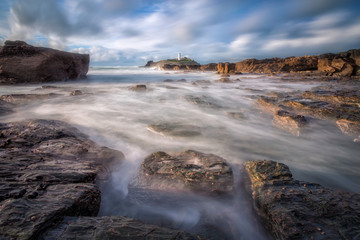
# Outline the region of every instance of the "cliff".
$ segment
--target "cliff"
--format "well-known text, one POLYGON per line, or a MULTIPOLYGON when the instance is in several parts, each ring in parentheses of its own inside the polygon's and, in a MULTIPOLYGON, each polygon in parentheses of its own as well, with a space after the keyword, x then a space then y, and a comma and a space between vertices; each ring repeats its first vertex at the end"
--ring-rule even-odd
POLYGON ((4 46, 0 48, 0 84, 32 83, 39 83, 72 80, 81 78, 85 78, 89 68, 89 63, 90 59, 88 54, 79 54, 66 52, 47 48, 31 46, 22 41, 6 41, 4 46))

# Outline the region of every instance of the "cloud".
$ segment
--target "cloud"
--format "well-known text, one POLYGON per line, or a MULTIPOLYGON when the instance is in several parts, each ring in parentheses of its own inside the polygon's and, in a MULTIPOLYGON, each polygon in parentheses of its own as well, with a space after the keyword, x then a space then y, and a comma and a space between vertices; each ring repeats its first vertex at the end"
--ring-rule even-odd
POLYGON ((302 0, 275 0, 271 1, 259 0, 254 1, 248 0, 185 0, 179 1, 163 0, 146 1, 142 0, 34 0, 13 0, 8 14, 0 16, 0 22, 8 22, 8 26, 0 26, 0 39, 6 37, 27 40, 34 44, 46 44, 52 47, 76 51, 88 51, 92 56, 92 62, 113 61, 132 61, 137 64, 149 58, 170 58, 179 51, 204 63, 229 59, 240 60, 246 57, 264 57, 311 54, 327 51, 339 51, 358 47, 360 18, 356 10, 360 3, 356 0, 302 0))

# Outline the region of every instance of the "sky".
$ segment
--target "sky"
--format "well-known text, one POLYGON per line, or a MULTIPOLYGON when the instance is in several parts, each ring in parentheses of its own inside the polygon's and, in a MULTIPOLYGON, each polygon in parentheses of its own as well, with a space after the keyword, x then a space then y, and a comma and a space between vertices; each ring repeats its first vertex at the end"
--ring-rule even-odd
POLYGON ((178 52, 203 64, 224 61, 234 62, 249 58, 261 58, 313 55, 330 52, 339 52, 360 47, 360 0, 153 0, 0 0, 0 45, 6 40, 22 40, 36 46, 44 46, 67 51, 90 54, 91 65, 143 65, 149 60, 157 60, 177 57, 178 52))

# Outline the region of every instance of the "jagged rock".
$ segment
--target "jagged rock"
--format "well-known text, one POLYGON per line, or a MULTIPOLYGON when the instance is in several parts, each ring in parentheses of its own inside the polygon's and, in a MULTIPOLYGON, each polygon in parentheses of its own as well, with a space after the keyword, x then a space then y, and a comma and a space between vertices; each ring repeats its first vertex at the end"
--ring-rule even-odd
POLYGON ((328 102, 334 104, 350 104, 359 105, 360 107, 360 88, 356 86, 352 86, 352 88, 350 89, 342 89, 340 88, 330 89, 314 88, 309 91, 308 91, 303 92, 302 96, 305 98, 309 98, 314 100, 318 100, 328 102))
POLYGON ((234 74, 239 71, 236 71, 235 65, 236 64, 227 62, 225 63, 218 63, 217 68, 217 73, 220 74, 234 74))
POLYGON ((0 99, 0 116, 9 114, 13 112, 12 107, 13 109, 13 104, 7 102, 0 99))
POLYGON ((208 63, 210 64, 202 65, 200 68, 200 70, 205 71, 216 71, 218 70, 217 66, 219 65, 215 63, 208 63))
POLYGON ((82 95, 83 94, 81 90, 75 90, 73 91, 72 91, 70 95, 73 96, 82 95))
POLYGON ((175 123, 162 123, 160 124, 149 124, 147 127, 148 130, 155 133, 159 134, 165 137, 167 136, 182 137, 192 137, 196 136, 201 135, 201 130, 199 127, 192 125, 181 124, 175 123))
POLYGON ((191 150, 187 150, 187 151, 172 155, 170 155, 164 152, 156 152, 148 156, 142 163, 137 179, 137 186, 168 191, 175 190, 188 190, 206 194, 213 193, 229 193, 233 191, 233 173, 231 168, 228 164, 225 159, 212 154, 207 154, 191 150))
POLYGON ((105 239, 159 239, 194 240, 199 240, 203 239, 202 237, 193 235, 185 232, 152 225, 125 217, 81 217, 77 218, 73 217, 66 217, 59 226, 46 232, 40 239, 73 239, 76 235, 76 239, 100 240, 105 239))
POLYGON ((6 41, 4 46, 0 50, 0 84, 31 83, 53 82, 55 81, 74 80, 80 78, 85 78, 89 67, 89 54, 78 54, 60 51, 48 48, 34 47, 21 41, 6 41))
POLYGON ((318 65, 318 69, 320 72, 324 72, 328 75, 333 76, 331 75, 340 76, 350 76, 355 75, 355 73, 356 65, 352 59, 348 58, 340 58, 336 56, 335 58, 331 59, 332 58, 327 58, 319 59, 318 65))
POLYGON ((76 129, 61 121, 41 120, 28 121, 9 123, 0 123, 0 161, 1 165, 0 174, 0 239, 37 239, 42 232, 55 224, 65 216, 96 216, 100 206, 100 192, 95 182, 95 178, 105 178, 109 172, 109 168, 115 163, 121 161, 124 157, 122 153, 105 147, 101 147, 90 140, 76 129))
POLYGON ((355 194, 342 192, 328 189, 318 184, 311 183, 294 180, 290 171, 286 165, 272 161, 249 161, 245 163, 245 167, 250 177, 251 181, 252 196, 259 215, 263 218, 267 227, 271 232, 275 239, 355 239, 359 237, 360 227, 360 194, 355 194))
POLYGON ((306 56, 302 57, 277 58, 259 60, 255 59, 249 59, 236 63, 235 67, 235 71, 239 72, 262 73, 270 73, 289 72, 310 71, 317 70, 318 58, 315 56, 306 56))
POLYGON ((134 91, 146 91, 147 89, 146 85, 137 85, 135 86, 130 88, 129 90, 134 91))
POLYGON ((300 115, 293 114, 283 110, 281 110, 276 112, 273 119, 273 125, 279 128, 287 131, 296 136, 300 136, 304 126, 307 124, 307 120, 304 116, 300 115))
POLYGON ((0 98, 1 100, 9 103, 18 104, 26 104, 31 102, 45 100, 55 98, 59 96, 61 96, 61 94, 51 93, 47 93, 49 94, 18 94, 2 95, 0 98))

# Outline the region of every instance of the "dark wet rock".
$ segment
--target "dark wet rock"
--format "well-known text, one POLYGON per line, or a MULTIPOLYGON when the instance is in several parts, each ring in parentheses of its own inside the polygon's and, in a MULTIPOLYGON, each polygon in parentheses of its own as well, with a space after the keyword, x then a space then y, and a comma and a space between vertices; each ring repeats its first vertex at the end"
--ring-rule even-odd
POLYGON ((22 122, 0 123, 0 165, 0 239, 37 239, 40 233, 62 220, 64 216, 96 216, 100 206, 100 193, 98 186, 94 184, 96 178, 104 178, 108 175, 110 166, 123 159, 123 153, 99 146, 73 127, 61 121, 39 120, 32 120, 22 122))
POLYGON ((242 112, 227 112, 226 115, 231 118, 238 120, 242 120, 246 119, 246 117, 244 113, 242 112))
POLYGON ((166 79, 162 82, 174 82, 174 80, 170 79, 166 79))
POLYGON ((212 154, 207 154, 191 150, 189 150, 176 154, 170 155, 164 152, 155 152, 147 157, 142 164, 137 179, 137 184, 138 186, 147 188, 171 191, 172 190, 189 190, 194 192, 207 194, 212 193, 229 193, 233 191, 233 174, 232 169, 225 159, 212 154))
POLYGON ((216 108, 221 108, 220 106, 215 103, 214 104, 214 99, 211 98, 207 96, 197 96, 188 95, 184 96, 184 99, 191 103, 201 107, 216 108))
POLYGON ((283 110, 280 110, 275 113, 273 120, 273 125, 279 128, 289 132, 292 134, 296 136, 300 136, 301 133, 306 125, 308 121, 307 120, 304 116, 300 115, 293 114, 283 110))
POLYGON ((167 136, 180 137, 192 137, 196 136, 201 135, 201 130, 199 127, 192 125, 181 124, 175 123, 162 123, 160 124, 149 124, 147 127, 148 130, 155 133, 159 134, 165 137, 167 136))
POLYGON ((211 81, 209 80, 195 80, 197 81, 193 81, 192 84, 192 85, 203 86, 207 86, 211 84, 211 81))
POLYGON ((85 78, 89 67, 89 54, 79 54, 60 51, 48 48, 36 47, 29 45, 21 41, 6 41, 4 46, 0 50, 0 84, 32 83, 52 82, 56 81, 73 80, 81 78, 85 78))
POLYGON ((144 91, 148 90, 147 89, 146 85, 144 85, 140 84, 142 85, 137 85, 133 87, 132 87, 128 90, 139 92, 144 91))
POLYGON ((253 200, 259 214, 264 220, 267 227, 271 232, 275 239, 358 239, 360 230, 360 195, 332 190, 317 184, 294 180, 290 171, 286 165, 272 161, 265 161, 250 161, 246 162, 245 167, 250 176, 253 200))
POLYGON ((193 235, 185 232, 162 227, 155 226, 125 217, 81 217, 77 218, 73 217, 66 217, 59 226, 45 233, 40 239, 72 239, 76 236, 79 239, 97 240, 108 239, 175 239, 179 240, 183 239, 192 240, 203 239, 202 237, 193 235))
POLYGON ((180 79, 176 80, 176 82, 187 82, 187 80, 185 79, 180 79))
POLYGON ((71 92, 70 95, 73 96, 82 95, 83 94, 81 90, 75 90, 71 92))
POLYGON ((18 104, 25 104, 36 101, 46 100, 58 97, 59 96, 61 96, 61 94, 50 93, 48 94, 18 94, 2 95, 0 98, 1 100, 9 103, 18 104))

